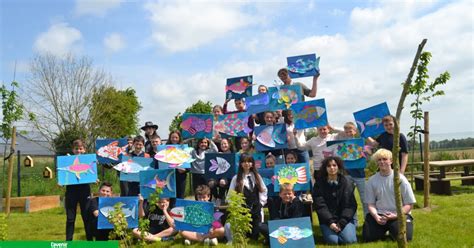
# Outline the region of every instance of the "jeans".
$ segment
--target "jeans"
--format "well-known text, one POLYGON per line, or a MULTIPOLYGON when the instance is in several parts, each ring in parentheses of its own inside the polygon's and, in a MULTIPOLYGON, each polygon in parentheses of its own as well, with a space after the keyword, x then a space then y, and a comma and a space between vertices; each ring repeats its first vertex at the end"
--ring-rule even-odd
POLYGON ((338 245, 339 244, 346 244, 355 243, 357 242, 356 231, 356 227, 354 223, 353 222, 349 222, 344 228, 341 232, 337 233, 330 229, 328 225, 321 224, 320 227, 324 239, 326 243, 338 245))
MULTIPOLYGON (((366 216, 368 213, 368 206, 366 202, 365 201, 365 178, 363 178, 351 177, 350 175, 346 176, 351 179, 354 182, 357 189, 359 193, 360 199, 362 203, 364 216, 366 216)), ((356 212, 354 216, 356 227, 358 223, 357 217, 357 213, 356 212)))

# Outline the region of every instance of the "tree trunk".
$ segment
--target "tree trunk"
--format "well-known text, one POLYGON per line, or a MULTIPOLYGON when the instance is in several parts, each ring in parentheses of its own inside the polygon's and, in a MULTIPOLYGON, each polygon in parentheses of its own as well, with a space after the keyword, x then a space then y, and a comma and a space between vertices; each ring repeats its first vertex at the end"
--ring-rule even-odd
POLYGON ((11 149, 12 154, 10 156, 8 162, 8 180, 6 196, 6 203, 5 212, 7 217, 8 217, 10 213, 11 197, 12 184, 13 174, 13 162, 16 144, 16 128, 15 125, 12 129, 11 149))
POLYGON ((429 135, 429 112, 425 111, 424 114, 424 208, 429 208, 430 206, 430 189, 429 172, 430 170, 429 165, 430 157, 429 142, 430 144, 429 135))
POLYGON ((409 93, 409 89, 412 81, 413 76, 416 70, 419 58, 426 43, 428 39, 422 39, 424 40, 420 43, 411 68, 406 80, 403 85, 403 89, 400 98, 397 109, 395 119, 393 146, 392 152, 393 156, 394 181, 394 185, 395 197, 396 203, 399 228, 399 232, 397 238, 398 247, 408 247, 406 236, 406 218, 402 211, 402 199, 400 189, 400 175, 399 171, 400 169, 399 158, 398 154, 399 154, 400 147, 399 143, 400 137, 400 120, 403 107, 406 97, 409 93))

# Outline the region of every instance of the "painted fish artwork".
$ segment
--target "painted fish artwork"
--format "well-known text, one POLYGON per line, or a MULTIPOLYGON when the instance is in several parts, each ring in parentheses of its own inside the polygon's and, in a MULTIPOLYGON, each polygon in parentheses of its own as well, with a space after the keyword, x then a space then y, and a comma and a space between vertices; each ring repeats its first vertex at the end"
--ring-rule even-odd
POLYGON ((96 149, 97 159, 98 163, 103 164, 115 164, 120 162, 123 154, 126 153, 127 139, 96 139, 96 149))
POLYGON ((267 195, 270 196, 278 196, 278 195, 274 190, 274 188, 276 177, 274 173, 274 169, 272 168, 261 168, 257 170, 259 171, 258 172, 262 178, 262 179, 264 183, 267 188, 267 195))
POLYGON ((249 117, 245 111, 241 113, 237 113, 222 115, 218 116, 218 120, 214 126, 214 130, 220 133, 226 134, 232 136, 243 137, 247 136, 253 130, 248 127, 248 123, 249 117))
POLYGON ((182 116, 182 121, 180 125, 182 130, 181 132, 184 139, 189 138, 212 138, 213 130, 213 114, 198 114, 184 113, 182 116))
POLYGON ((191 157, 191 152, 194 148, 191 148, 186 145, 159 145, 158 148, 158 152, 154 158, 159 161, 159 169, 174 168, 181 168, 183 169, 190 168, 190 163, 195 160, 191 157))
POLYGON ((152 170, 154 166, 154 162, 152 158, 137 157, 133 157, 123 156, 122 158, 122 162, 118 164, 113 167, 115 170, 120 171, 120 181, 139 182, 139 172, 141 171, 152 170))
POLYGON ((357 139, 353 139, 332 141, 327 141, 327 147, 325 152, 325 156, 337 156, 344 160, 344 167, 347 169, 356 169, 365 168, 367 163, 368 157, 366 153, 366 149, 364 147, 364 141, 361 137, 357 139))
POLYGON ((302 101, 302 96, 301 87, 298 85, 282 85, 275 87, 268 87, 268 93, 270 96, 270 100, 269 107, 271 111, 282 110, 289 109, 292 105, 302 101))
POLYGON ((291 108, 293 114, 295 126, 296 129, 303 129, 315 127, 320 127, 328 125, 328 121, 326 107, 324 98, 311 101, 301 102, 292 105, 291 108))
POLYGON ((226 93, 226 99, 238 99, 245 98, 252 95, 253 76, 251 75, 247 75, 249 76, 244 76, 226 79, 226 85, 225 89, 226 93))
POLYGON ((246 110, 247 114, 251 115, 267 111, 271 110, 270 109, 269 102, 270 104, 270 95, 266 93, 261 93, 256 95, 250 96, 245 98, 246 110))
POLYGON ((161 169, 159 170, 152 170, 142 171, 139 173, 140 183, 140 192, 143 198, 147 199, 151 193, 155 192, 157 188, 161 188, 163 190, 159 197, 166 198, 176 198, 176 182, 175 169, 161 169))
POLYGON ((274 248, 277 247, 315 247, 314 239, 313 234, 310 217, 299 217, 301 218, 296 218, 276 220, 270 220, 268 224, 269 226, 270 247, 274 248))
POLYGON ((212 178, 216 179, 225 178, 232 178, 235 174, 235 153, 205 153, 205 177, 208 179, 212 178))
POLYGON ((390 114, 388 106, 386 102, 375 105, 366 109, 361 110, 353 113, 358 129, 362 138, 374 137, 384 132, 385 130, 382 123, 382 118, 390 114))
POLYGON ((114 209, 115 204, 121 204, 121 209, 126 219, 128 226, 127 228, 134 228, 138 227, 138 218, 139 220, 138 211, 138 197, 99 197, 98 204, 99 213, 97 223, 97 229, 112 229, 114 228, 113 224, 109 222, 107 218, 114 209))
POLYGON ((302 191, 310 189, 310 181, 311 179, 309 169, 309 163, 300 163, 298 164, 282 164, 276 165, 274 169, 274 173, 276 177, 275 185, 275 192, 280 192, 280 184, 289 183, 293 185, 295 191, 302 191))
POLYGON ((292 79, 297 78, 314 76, 319 74, 319 67, 320 57, 316 57, 316 54, 307 54, 309 55, 304 55, 289 57, 287 59, 287 67, 289 75, 292 79))
POLYGON ((175 220, 175 226, 176 230, 185 231, 192 231, 200 233, 208 233, 214 221, 217 216, 214 215, 214 204, 210 202, 193 201, 193 200, 176 199, 175 207, 171 209, 169 213, 171 217, 175 220))
POLYGON ((278 149, 282 149, 287 148, 287 137, 285 124, 278 124, 274 125, 263 125, 255 127, 256 143, 256 151, 264 151, 278 149))
POLYGON ((83 154, 85 155, 61 156, 57 156, 57 161, 56 168, 57 166, 58 184, 61 185, 69 185, 82 184, 95 183, 97 180, 97 173, 96 154, 83 154))

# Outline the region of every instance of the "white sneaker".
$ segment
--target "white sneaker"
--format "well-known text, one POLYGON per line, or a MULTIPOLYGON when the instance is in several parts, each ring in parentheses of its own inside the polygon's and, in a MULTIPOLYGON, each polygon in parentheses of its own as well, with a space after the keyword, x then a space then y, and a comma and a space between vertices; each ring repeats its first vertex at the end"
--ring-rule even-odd
POLYGON ((191 241, 187 239, 184 240, 184 245, 188 246, 191 245, 191 241))
POLYGON ((210 240, 211 239, 207 238, 203 240, 203 244, 206 246, 209 246, 210 242, 210 240))
POLYGON ((214 238, 210 240, 210 245, 213 246, 217 246, 218 245, 218 241, 217 238, 214 238))

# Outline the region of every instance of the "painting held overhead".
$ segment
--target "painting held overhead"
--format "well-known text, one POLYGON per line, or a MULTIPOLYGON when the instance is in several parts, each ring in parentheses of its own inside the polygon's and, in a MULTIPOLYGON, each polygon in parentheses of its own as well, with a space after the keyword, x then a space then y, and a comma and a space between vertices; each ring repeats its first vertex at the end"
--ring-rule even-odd
POLYGON ((180 125, 182 129, 182 134, 183 138, 188 138, 192 137, 197 138, 212 138, 213 120, 213 116, 210 114, 196 114, 184 113, 182 117, 182 121, 180 125))
POLYGON ((245 98, 246 110, 246 111, 249 115, 263 112, 271 110, 269 105, 271 100, 270 95, 267 93, 261 93, 256 95, 247 97, 245 98))
POLYGON ((382 118, 390 114, 388 106, 386 102, 382 102, 384 103, 378 104, 373 106, 353 113, 355 119, 361 136, 362 138, 374 137, 384 132, 385 132, 382 122, 382 118))
POLYGON ((247 75, 249 76, 244 76, 232 78, 227 79, 225 90, 226 92, 226 99, 238 99, 245 98, 252 95, 253 76, 251 75, 247 75))
POLYGON ((298 78, 305 77, 314 76, 319 74, 319 67, 320 57, 316 58, 316 54, 309 54, 307 55, 302 55, 290 57, 287 58, 287 62, 288 66, 287 67, 289 75, 292 78, 298 78))
POLYGON ((297 129, 303 129, 315 127, 320 127, 325 126, 328 124, 326 107, 324 99, 318 99, 316 100, 296 103, 291 106, 291 109, 293 112, 295 127, 297 129))

